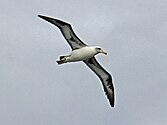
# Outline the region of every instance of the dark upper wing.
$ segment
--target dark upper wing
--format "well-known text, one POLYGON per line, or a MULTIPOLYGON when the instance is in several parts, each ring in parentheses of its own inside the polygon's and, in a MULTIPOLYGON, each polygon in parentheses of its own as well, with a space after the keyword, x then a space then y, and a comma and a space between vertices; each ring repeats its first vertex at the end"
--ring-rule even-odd
POLYGON ((73 50, 84 47, 85 46, 87 45, 81 41, 76 35, 73 30, 71 25, 67 23, 60 20, 49 17, 44 16, 40 15, 38 15, 39 17, 49 22, 58 27, 61 31, 64 37, 67 41, 71 47, 72 49, 73 50))
POLYGON ((106 92, 107 97, 109 100, 111 106, 114 107, 114 87, 112 82, 112 78, 110 74, 96 61, 95 57, 92 57, 92 58, 85 60, 84 61, 84 62, 90 69, 94 71, 95 74, 99 77, 102 82, 104 88, 105 94, 106 92))

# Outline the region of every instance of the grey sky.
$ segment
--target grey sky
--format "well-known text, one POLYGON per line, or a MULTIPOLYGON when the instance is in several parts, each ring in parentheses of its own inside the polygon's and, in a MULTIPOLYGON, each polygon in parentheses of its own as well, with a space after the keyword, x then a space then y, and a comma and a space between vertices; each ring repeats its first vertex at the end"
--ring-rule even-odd
POLYGON ((82 1, 74 0, 33 0, 25 1, 21 0, 11 1, 7 0, 1 1, 0 8, 0 37, 0 125, 94 125, 166 125, 167 123, 167 76, 167 34, 167 0, 105 0, 101 1, 93 0, 86 0, 82 1), (97 57, 100 63, 113 75, 116 92, 116 106, 113 110, 109 105, 105 95, 100 81, 82 62, 58 66, 55 62, 58 58, 58 56, 69 52, 70 48, 57 28, 42 20, 37 17, 38 14, 43 14, 61 19, 71 23, 78 36, 87 44, 100 46, 108 52, 108 56, 98 55, 97 57))

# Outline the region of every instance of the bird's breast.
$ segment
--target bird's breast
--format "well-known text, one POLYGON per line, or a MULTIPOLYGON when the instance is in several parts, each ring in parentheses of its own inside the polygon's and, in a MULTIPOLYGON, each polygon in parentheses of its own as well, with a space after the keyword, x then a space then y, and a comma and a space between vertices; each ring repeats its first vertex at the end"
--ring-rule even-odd
POLYGON ((73 50, 75 51, 72 51, 71 55, 68 60, 69 62, 80 61, 90 58, 97 54, 95 50, 89 47, 82 47, 84 48, 73 50))

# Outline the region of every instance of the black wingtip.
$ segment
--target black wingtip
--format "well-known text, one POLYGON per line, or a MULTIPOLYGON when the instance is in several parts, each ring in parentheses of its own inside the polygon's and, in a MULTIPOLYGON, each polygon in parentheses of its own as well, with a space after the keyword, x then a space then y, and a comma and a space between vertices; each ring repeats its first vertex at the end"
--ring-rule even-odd
POLYGON ((37 16, 44 20, 49 22, 57 26, 59 25, 55 24, 54 20, 58 21, 56 19, 46 16, 40 15, 40 14, 37 16))
POLYGON ((114 103, 111 103, 111 107, 115 108, 114 107, 114 103))
POLYGON ((47 16, 41 15, 40 14, 37 16, 43 19, 46 20, 54 19, 52 18, 47 16))
POLYGON ((38 17, 42 18, 42 15, 39 14, 38 17))
MULTIPOLYGON (((109 101, 110 106, 113 108, 114 108, 115 104, 115 95, 114 94, 111 96, 110 97, 108 93, 107 96, 107 97, 109 101)), ((113 91, 114 91, 114 90, 113 89, 113 91)))
POLYGON ((113 109, 114 107, 114 101, 112 100, 113 101, 109 100, 110 105, 113 109))
POLYGON ((46 19, 47 17, 39 14, 38 17, 43 18, 41 19, 46 19))

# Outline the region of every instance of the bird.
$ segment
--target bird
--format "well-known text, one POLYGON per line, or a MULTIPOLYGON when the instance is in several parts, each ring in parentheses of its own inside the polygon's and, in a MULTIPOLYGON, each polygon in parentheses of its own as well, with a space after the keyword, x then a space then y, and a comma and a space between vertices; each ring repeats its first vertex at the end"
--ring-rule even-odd
POLYGON ((109 101, 110 106, 113 107, 114 107, 115 103, 115 98, 114 87, 112 78, 111 74, 106 71, 98 62, 95 57, 95 55, 100 54, 100 53, 103 54, 107 55, 107 51, 106 53, 101 47, 95 46, 90 46, 84 43, 75 33, 73 29, 71 24, 66 22, 59 19, 54 18, 42 15, 39 15, 37 16, 46 21, 47 21, 57 27, 61 32, 67 42, 70 46, 72 50, 73 51, 69 54, 64 56, 60 56, 58 61, 55 61, 59 64, 58 65, 64 64, 70 62, 75 62, 82 61, 97 75, 102 83, 103 88, 106 95, 109 101))

